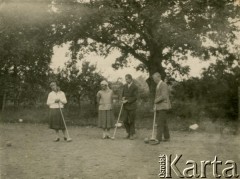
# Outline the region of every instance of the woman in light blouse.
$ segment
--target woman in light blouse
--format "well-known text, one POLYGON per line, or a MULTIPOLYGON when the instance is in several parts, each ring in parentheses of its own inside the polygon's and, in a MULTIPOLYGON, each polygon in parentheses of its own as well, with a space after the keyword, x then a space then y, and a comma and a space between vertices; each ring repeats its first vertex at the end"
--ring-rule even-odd
POLYGON ((113 101, 113 92, 110 88, 109 90, 108 84, 106 81, 102 81, 101 84, 101 89, 97 94, 97 100, 99 105, 98 118, 98 127, 102 128, 103 130, 103 139, 110 138, 110 133, 109 135, 110 129, 113 125, 113 119, 114 117, 112 109, 113 101))
POLYGON ((57 85, 56 82, 52 82, 51 81, 50 86, 52 90, 48 95, 47 104, 49 107, 50 108, 49 113, 49 127, 50 129, 54 129, 56 132, 56 139, 53 141, 57 142, 61 140, 60 139, 59 130, 62 130, 64 136, 64 140, 67 140, 66 134, 65 130, 66 130, 59 108, 63 109, 64 108, 64 104, 68 103, 67 102, 65 94, 60 89, 57 85))

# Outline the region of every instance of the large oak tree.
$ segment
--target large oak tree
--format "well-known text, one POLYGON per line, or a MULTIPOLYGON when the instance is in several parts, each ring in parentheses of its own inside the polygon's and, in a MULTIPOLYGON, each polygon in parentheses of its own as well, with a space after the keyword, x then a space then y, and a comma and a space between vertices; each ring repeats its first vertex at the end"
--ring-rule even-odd
MULTIPOLYGON (((113 49, 117 49, 121 51, 121 56, 113 61, 113 67, 116 68, 122 67, 126 64, 129 57, 139 60, 141 64, 135 68, 139 70, 147 70, 150 76, 157 71, 161 73, 163 77, 168 76, 172 76, 177 73, 185 74, 189 71, 188 67, 183 65, 182 61, 186 59, 190 56, 195 56, 205 60, 212 56, 229 53, 229 44, 232 44, 236 36, 234 32, 238 30, 236 24, 239 19, 239 7, 231 0, 93 0, 88 3, 79 3, 79 1, 72 1, 67 3, 63 1, 60 3, 56 2, 55 6, 57 10, 57 21, 54 27, 58 36, 61 36, 59 44, 71 41, 71 50, 74 59, 78 53, 84 53, 90 51, 94 51, 102 55, 110 54, 113 49), (205 42, 211 42, 215 45, 207 46, 205 42)), ((151 87, 151 80, 149 80, 149 86, 151 87)))

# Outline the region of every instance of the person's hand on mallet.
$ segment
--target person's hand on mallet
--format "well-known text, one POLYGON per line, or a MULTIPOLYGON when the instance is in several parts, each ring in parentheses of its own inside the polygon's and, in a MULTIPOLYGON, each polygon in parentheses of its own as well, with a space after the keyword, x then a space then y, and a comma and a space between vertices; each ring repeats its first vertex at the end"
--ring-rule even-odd
POLYGON ((125 99, 125 97, 122 98, 122 103, 124 104, 128 102, 129 101, 125 99))
POLYGON ((56 99, 55 102, 56 103, 60 103, 60 99, 56 99))
POLYGON ((154 105, 153 110, 153 112, 156 112, 156 105, 154 105))

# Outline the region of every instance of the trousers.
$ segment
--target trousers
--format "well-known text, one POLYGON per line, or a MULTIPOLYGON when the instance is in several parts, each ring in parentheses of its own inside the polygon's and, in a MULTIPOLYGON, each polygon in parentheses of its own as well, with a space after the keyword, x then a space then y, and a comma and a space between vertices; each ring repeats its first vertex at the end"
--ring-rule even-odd
POLYGON ((123 115, 124 117, 123 122, 126 129, 126 133, 127 132, 129 136, 131 136, 135 134, 135 122, 136 114, 136 110, 128 110, 124 109, 124 115, 123 115))
POLYGON ((156 138, 160 141, 162 141, 162 136, 166 140, 170 139, 170 135, 168 125, 167 119, 168 115, 167 112, 169 111, 165 110, 158 110, 156 114, 157 131, 157 133, 156 138))

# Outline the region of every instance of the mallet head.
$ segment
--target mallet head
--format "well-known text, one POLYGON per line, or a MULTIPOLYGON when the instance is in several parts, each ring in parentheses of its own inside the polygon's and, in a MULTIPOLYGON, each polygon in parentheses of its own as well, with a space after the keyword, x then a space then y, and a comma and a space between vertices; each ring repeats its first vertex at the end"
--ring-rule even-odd
POLYGON ((71 142, 72 140, 72 138, 68 138, 67 141, 67 142, 71 142))

